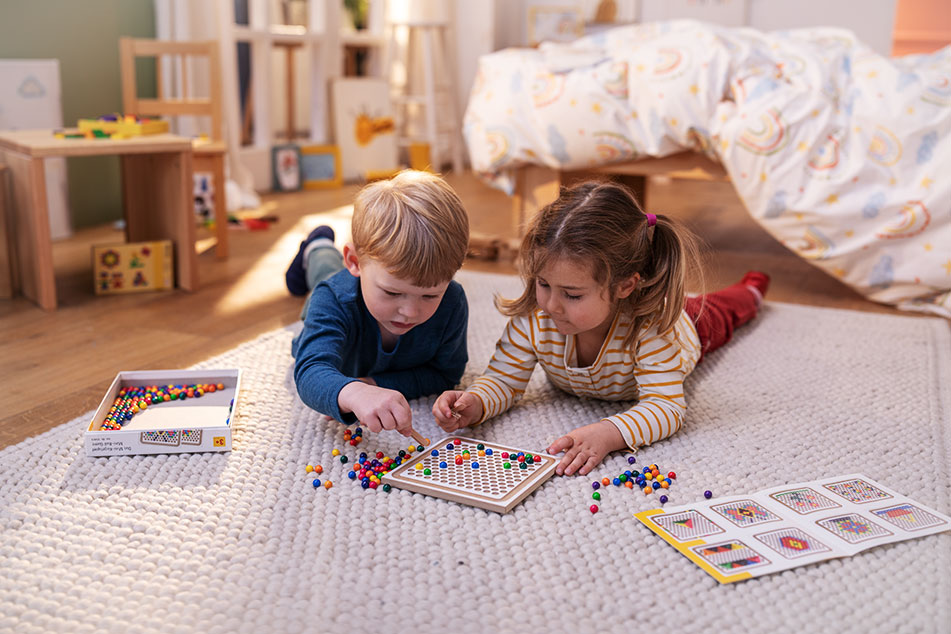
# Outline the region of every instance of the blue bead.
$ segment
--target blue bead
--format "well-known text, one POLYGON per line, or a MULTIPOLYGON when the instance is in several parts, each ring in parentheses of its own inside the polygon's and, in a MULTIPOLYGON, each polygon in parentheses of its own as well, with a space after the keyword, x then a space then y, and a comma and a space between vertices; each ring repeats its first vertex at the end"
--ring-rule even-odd
POLYGON ((444 469, 448 466, 446 462, 445 461, 441 461, 439 464, 439 467, 444 469))
POLYGON ((318 479, 314 479, 312 484, 314 488, 318 488, 321 484, 320 480, 318 479))
POLYGON ((438 450, 434 449, 430 452, 433 457, 437 457, 439 454, 438 450))
POLYGON ((658 481, 654 481, 652 484, 653 489, 657 490, 658 489, 662 487, 658 481))
POLYGON ((621 482, 622 481, 618 478, 614 478, 612 482, 614 485, 615 486, 620 486, 621 482))
POLYGON ((712 498, 713 495, 711 491, 709 490, 708 490, 704 492, 704 496, 707 500, 708 499, 712 498))
POLYGON ((354 471, 349 471, 347 475, 348 475, 348 478, 352 480, 356 478, 356 472, 354 471))
POLYGON ((601 487, 600 482, 596 481, 594 481, 591 485, 594 490, 597 490, 601 487))
POLYGON ((626 470, 624 473, 628 478, 632 478, 633 476, 632 472, 630 470, 626 470))
POLYGON ((486 455, 490 456, 493 455, 493 450, 490 448, 486 448, 485 451, 486 455))
POLYGON ((648 467, 644 467, 642 471, 644 474, 648 473, 652 470, 648 467))
POLYGON ((662 504, 666 504, 668 500, 668 496, 664 495, 661 495, 659 498, 660 503, 662 504))
POLYGON ((364 489, 368 489, 369 487, 369 481, 370 480, 366 479, 365 480, 361 482, 361 487, 364 489))
POLYGON ((479 468, 479 463, 474 461, 473 463, 472 461, 472 468, 475 469, 479 468))
POLYGON ((454 447, 453 443, 449 443, 446 445, 446 449, 448 450, 452 450, 454 447))

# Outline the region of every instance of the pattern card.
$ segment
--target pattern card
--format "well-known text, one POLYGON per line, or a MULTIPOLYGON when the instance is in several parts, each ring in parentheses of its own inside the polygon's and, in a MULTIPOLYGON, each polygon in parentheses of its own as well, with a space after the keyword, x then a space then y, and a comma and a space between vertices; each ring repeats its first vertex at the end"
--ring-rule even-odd
POLYGON ((775 493, 771 497, 787 507, 801 514, 806 514, 825 509, 839 507, 840 505, 810 488, 802 488, 775 493))
POLYGON ((769 560, 756 551, 739 541, 732 541, 718 544, 700 546, 693 548, 694 552, 706 560, 710 564, 723 571, 731 573, 740 570, 744 570, 757 566, 768 564, 769 560))
POLYGON ((756 535, 756 538, 784 557, 791 559, 830 551, 830 548, 815 538, 796 528, 785 528, 756 535))
POLYGON ((714 506, 713 505, 712 509, 721 515, 737 526, 751 526, 768 522, 777 521, 782 519, 761 505, 751 500, 747 499, 714 506))
POLYGON ((729 583, 841 557, 850 557, 870 548, 889 543, 922 537, 951 529, 951 517, 920 504, 859 473, 777 486, 748 495, 699 501, 692 504, 642 511, 634 515, 638 520, 699 567, 722 583, 729 583))
POLYGON ((825 488, 853 503, 859 504, 891 498, 892 496, 864 480, 865 479, 851 479, 840 482, 825 484, 825 488))
POLYGON ((859 515, 850 514, 844 516, 828 518, 815 522, 820 526, 831 532, 835 535, 850 543, 856 543, 870 539, 891 534, 891 532, 871 521, 859 515))
POLYGON ((687 541, 724 532, 724 529, 709 520, 697 511, 690 511, 685 513, 673 515, 666 515, 655 519, 656 523, 679 541, 687 541))
POLYGON ((936 516, 915 505, 906 503, 892 506, 872 511, 874 515, 906 531, 916 531, 943 524, 943 520, 936 516))

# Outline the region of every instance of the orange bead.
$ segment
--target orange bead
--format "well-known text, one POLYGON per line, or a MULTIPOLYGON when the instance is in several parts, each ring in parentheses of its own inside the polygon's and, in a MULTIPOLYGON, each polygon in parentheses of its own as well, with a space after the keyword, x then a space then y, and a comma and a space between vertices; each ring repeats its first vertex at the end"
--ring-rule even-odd
POLYGON ((632 489, 633 487, 633 483, 629 480, 624 483, 624 484, 626 488, 632 489))
POLYGON ((660 484, 661 487, 666 489, 669 488, 669 483, 666 481, 662 481, 660 484))
POLYGON ((651 487, 644 487, 643 492, 646 494, 650 494, 653 492, 653 488, 651 487))
POLYGON ((332 488, 333 485, 331 481, 326 481, 323 486, 324 486, 325 489, 329 489, 332 488))
POLYGON ((323 471, 323 469, 321 465, 317 465, 313 467, 313 471, 318 474, 321 474, 323 471))
POLYGON ((609 478, 606 477, 601 480, 602 485, 607 486, 611 484, 611 482, 609 478))

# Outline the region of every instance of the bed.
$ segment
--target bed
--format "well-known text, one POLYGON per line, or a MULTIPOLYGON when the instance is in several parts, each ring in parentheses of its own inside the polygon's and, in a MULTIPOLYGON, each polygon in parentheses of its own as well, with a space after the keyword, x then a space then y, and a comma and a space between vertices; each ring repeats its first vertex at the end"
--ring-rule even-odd
POLYGON ((951 141, 951 46, 932 54, 890 59, 874 53, 845 29, 823 28, 765 33, 682 20, 616 28, 563 45, 546 44, 537 49, 509 49, 482 56, 464 120, 464 132, 473 169, 490 183, 512 195, 516 223, 557 194, 557 187, 576 171, 624 174, 643 197, 651 174, 729 179, 752 217, 792 251, 876 301, 951 318, 951 141))

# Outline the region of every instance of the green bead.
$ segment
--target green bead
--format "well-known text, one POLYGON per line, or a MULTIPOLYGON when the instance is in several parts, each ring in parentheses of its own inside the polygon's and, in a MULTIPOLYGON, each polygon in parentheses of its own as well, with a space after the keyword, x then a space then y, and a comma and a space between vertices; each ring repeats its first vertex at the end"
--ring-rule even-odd
POLYGON ((529 453, 526 453, 525 456, 525 461, 528 462, 532 461, 533 459, 533 455, 529 453))
POLYGON ((340 462, 344 464, 348 462, 348 457, 345 455, 341 455, 340 458, 340 462))
POLYGON ((617 478, 622 482, 624 482, 628 480, 627 476, 628 475, 622 474, 617 478))
POLYGON ((391 489, 391 485, 389 484, 383 484, 382 489, 383 491, 388 493, 391 489))
POLYGON ((421 444, 417 446, 416 450, 419 451, 424 451, 425 447, 421 444))
POLYGON ((484 444, 480 443, 478 444, 477 445, 477 450, 484 450, 485 448, 484 444))
POLYGON ((522 469, 527 469, 527 466, 525 462, 523 462, 519 464, 519 468, 522 469))
POLYGON ((431 469, 429 468, 425 468, 423 471, 424 475, 431 475, 431 469))
POLYGON ((595 500, 600 500, 601 498, 601 494, 598 492, 593 492, 592 497, 595 500))
POLYGON ((502 464, 504 469, 509 469, 511 468, 511 464, 509 462, 506 462, 502 464))

